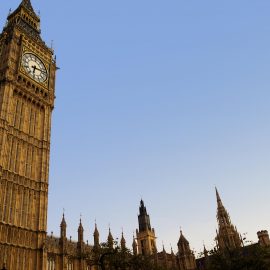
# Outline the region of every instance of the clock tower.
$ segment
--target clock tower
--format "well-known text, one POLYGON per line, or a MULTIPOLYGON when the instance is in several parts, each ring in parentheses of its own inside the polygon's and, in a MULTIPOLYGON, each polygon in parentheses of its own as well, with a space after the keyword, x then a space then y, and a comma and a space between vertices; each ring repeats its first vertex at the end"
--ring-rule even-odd
POLYGON ((41 270, 46 268, 46 255, 44 245, 46 239, 49 165, 51 118, 55 95, 55 77, 56 65, 53 51, 45 44, 40 35, 40 18, 35 12, 29 0, 22 0, 17 9, 8 16, 6 24, 0 36, 0 268, 4 263, 7 269, 18 270, 41 270))

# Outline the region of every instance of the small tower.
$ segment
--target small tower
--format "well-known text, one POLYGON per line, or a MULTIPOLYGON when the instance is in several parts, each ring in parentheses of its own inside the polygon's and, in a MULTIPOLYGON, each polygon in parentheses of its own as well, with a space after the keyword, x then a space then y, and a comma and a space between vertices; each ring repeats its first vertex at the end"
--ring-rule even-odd
POLYGON ((217 238, 218 246, 221 251, 227 249, 231 250, 236 248, 240 248, 242 246, 241 242, 241 238, 236 228, 231 222, 230 217, 224 206, 222 202, 219 194, 217 188, 216 188, 217 210, 217 217, 218 225, 217 238))
POLYGON ((156 242, 155 231, 152 227, 151 229, 150 219, 145 206, 143 200, 141 200, 139 210, 138 220, 139 224, 139 230, 136 230, 138 247, 138 253, 142 255, 151 255, 155 253, 156 251, 156 242))
POLYGON ((111 249, 113 249, 114 243, 114 239, 111 233, 111 231, 109 227, 109 232, 107 240, 108 247, 111 249))
POLYGON ((134 236, 134 233, 133 235, 133 241, 132 245, 133 251, 133 255, 136 255, 134 256, 138 255, 138 246, 136 240, 134 236))
POLYGON ((84 231, 81 220, 81 219, 80 217, 80 221, 78 229, 78 241, 77 246, 79 250, 80 251, 82 252, 83 251, 84 243, 83 237, 84 231))
POLYGON ((63 212, 62 222, 61 220, 60 229, 60 236, 61 240, 66 240, 66 233, 67 225, 65 219, 64 213, 63 212))
POLYGON ((189 243, 185 237, 184 236, 181 229, 180 233, 180 237, 178 243, 178 254, 179 264, 180 270, 195 270, 196 268, 196 264, 195 257, 193 251, 191 251, 189 243))
POLYGON ((125 240, 123 231, 122 230, 121 242, 120 240, 121 250, 124 251, 126 250, 126 240, 125 240))
POLYGON ((270 242, 269 235, 267 230, 264 230, 257 232, 257 234, 259 241, 260 246, 265 247, 270 246, 270 242))
POLYGON ((99 240, 99 232, 97 228, 97 224, 95 222, 95 228, 93 236, 94 238, 94 248, 97 249, 100 247, 99 240))

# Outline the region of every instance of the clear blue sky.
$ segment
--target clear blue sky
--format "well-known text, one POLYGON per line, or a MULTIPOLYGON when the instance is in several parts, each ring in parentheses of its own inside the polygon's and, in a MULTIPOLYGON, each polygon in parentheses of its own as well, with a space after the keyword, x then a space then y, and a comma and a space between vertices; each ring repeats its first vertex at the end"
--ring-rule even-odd
MULTIPOLYGON (((192 247, 200 252, 204 240, 208 249, 212 247, 216 226, 216 206, 214 186, 218 187, 233 222, 241 233, 248 232, 248 238, 256 242, 256 232, 261 229, 270 229, 270 125, 270 50, 270 1, 229 0, 225 1, 141 0, 134 1, 118 0, 113 1, 83 0, 70 1, 58 0, 32 0, 33 7, 41 12, 43 38, 49 45, 53 39, 59 69, 57 77, 56 102, 53 117, 50 180, 48 231, 59 235, 59 224, 63 208, 65 208, 69 234, 76 240, 78 223, 81 212, 87 238, 91 243, 95 217, 98 224, 102 240, 106 240, 109 222, 114 236, 119 236, 123 226, 129 245, 132 238, 132 233, 137 227, 137 215, 140 198, 144 199, 151 217, 152 226, 156 229, 158 247, 164 241, 167 251, 171 242, 175 251, 181 225, 192 247)), ((1 1, 1 25, 4 25, 9 8, 15 9, 20 0, 1 1)))

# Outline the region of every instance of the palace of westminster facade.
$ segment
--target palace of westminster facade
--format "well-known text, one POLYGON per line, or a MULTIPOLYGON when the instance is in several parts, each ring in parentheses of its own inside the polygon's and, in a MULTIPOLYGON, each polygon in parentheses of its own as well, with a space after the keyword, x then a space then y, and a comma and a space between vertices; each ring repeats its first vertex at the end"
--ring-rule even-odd
MULTIPOLYGON (((29 0, 22 0, 17 9, 8 16, 6 24, 0 36, 0 267, 4 266, 9 270, 93 270, 98 268, 95 264, 96 252, 100 249, 99 234, 97 226, 95 228, 93 245, 84 242, 84 230, 81 221, 78 228, 78 238, 77 242, 67 239, 66 232, 67 225, 63 215, 60 227, 60 238, 47 235, 47 221, 48 187, 51 122, 51 117, 54 106, 55 92, 55 75, 57 68, 53 50, 46 46, 40 35, 40 19, 35 12, 29 0)), ((178 243, 178 253, 157 251, 155 231, 151 226, 150 219, 143 201, 141 201, 138 216, 139 226, 133 239, 132 252, 136 255, 150 255, 159 264, 163 265, 166 269, 189 270, 198 269, 198 264, 188 242, 181 231, 178 243)), ((217 218, 219 227, 216 239, 218 249, 242 247, 242 240, 240 235, 232 224, 229 216, 223 205, 217 190, 216 191, 218 209, 217 218)), ((269 245, 270 243, 267 231, 258 232, 259 241, 260 245, 269 245)), ((109 230, 108 242, 109 247, 113 245, 113 237, 109 230)), ((120 243, 122 249, 126 246, 123 234, 120 243)), ((204 248, 204 255, 207 256, 207 252, 204 248)))

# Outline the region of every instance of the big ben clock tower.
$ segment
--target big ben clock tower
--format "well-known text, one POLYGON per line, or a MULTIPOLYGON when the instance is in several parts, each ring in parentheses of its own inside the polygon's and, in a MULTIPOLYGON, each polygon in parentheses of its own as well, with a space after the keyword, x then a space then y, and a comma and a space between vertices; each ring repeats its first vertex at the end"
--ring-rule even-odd
POLYGON ((55 77, 56 65, 52 49, 48 48, 40 36, 40 21, 31 4, 30 0, 22 0, 17 9, 8 16, 6 25, 0 35, 0 268, 5 263, 7 270, 43 270, 46 265, 46 256, 44 248, 44 243, 46 238, 49 164, 51 117, 54 104, 55 77))

